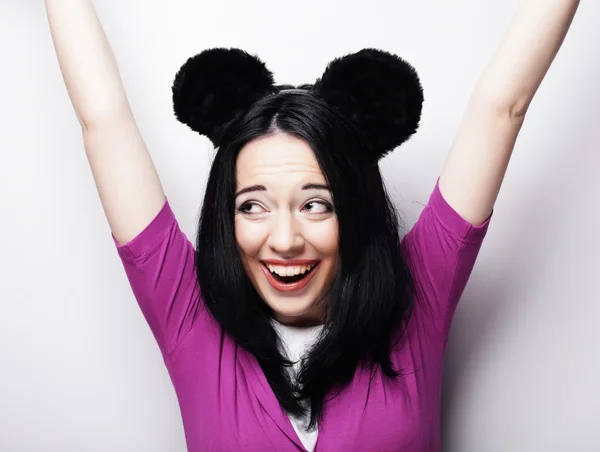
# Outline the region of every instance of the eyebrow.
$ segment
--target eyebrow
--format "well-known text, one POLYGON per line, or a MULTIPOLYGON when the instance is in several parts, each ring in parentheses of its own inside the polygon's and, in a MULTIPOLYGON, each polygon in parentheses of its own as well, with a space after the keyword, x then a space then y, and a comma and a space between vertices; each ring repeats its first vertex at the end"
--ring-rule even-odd
POLYGON ((247 187, 246 187, 240 190, 236 193, 235 197, 237 197, 245 193, 253 192, 258 191, 266 191, 266 187, 263 185, 255 185, 247 187))
MULTIPOLYGON (((236 198, 241 195, 246 193, 258 191, 265 191, 268 189, 263 185, 253 185, 244 188, 238 191, 235 196, 236 198)), ((302 190, 306 190, 315 189, 331 191, 330 187, 325 184, 308 183, 302 186, 302 190)))
POLYGON ((323 190, 331 191, 330 187, 328 185, 324 184, 307 183, 303 187, 302 185, 302 190, 318 189, 323 190))

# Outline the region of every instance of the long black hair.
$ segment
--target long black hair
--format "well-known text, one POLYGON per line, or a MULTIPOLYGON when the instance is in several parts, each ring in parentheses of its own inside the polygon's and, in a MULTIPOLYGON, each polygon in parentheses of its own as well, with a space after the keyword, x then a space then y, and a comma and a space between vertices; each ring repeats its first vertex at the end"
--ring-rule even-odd
POLYGON ((199 285, 207 308, 225 332, 256 358, 282 408, 292 415, 306 414, 301 400, 310 401, 310 421, 307 429, 313 428, 320 417, 325 397, 350 382, 359 363, 377 366, 390 378, 398 376, 399 370, 393 368, 390 355, 395 339, 400 339, 411 315, 414 284, 409 270, 400 253, 400 236, 398 215, 388 196, 376 162, 371 159, 367 143, 363 142, 357 130, 323 100, 312 94, 284 91, 262 98, 226 126, 210 172, 199 223, 196 247, 196 269, 199 285), (304 140, 311 148, 331 190, 339 227, 339 252, 337 272, 327 301, 325 324, 320 337, 303 363, 296 382, 291 381, 286 368, 292 364, 280 353, 280 340, 271 323, 273 314, 254 288, 243 267, 235 236, 236 159, 242 147, 251 140, 276 133, 285 133, 304 140))

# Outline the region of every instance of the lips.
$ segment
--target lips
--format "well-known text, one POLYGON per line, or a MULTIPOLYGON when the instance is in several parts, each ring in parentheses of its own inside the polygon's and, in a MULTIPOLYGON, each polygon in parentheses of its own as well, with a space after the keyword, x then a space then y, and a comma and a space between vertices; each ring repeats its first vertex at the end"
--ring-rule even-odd
POLYGON ((318 270, 319 264, 319 260, 295 260, 291 261, 271 260, 261 261, 261 267, 269 284, 276 290, 280 292, 294 292, 302 290, 311 280, 318 270), (279 274, 275 275, 269 270, 268 265, 279 274), (303 272, 299 270, 307 267, 311 267, 303 272), (286 273, 291 276, 279 276, 286 273), (296 268, 296 272, 292 271, 292 267, 296 268), (284 281, 288 279, 291 281, 284 281))
POLYGON ((317 259, 303 259, 285 260, 271 259, 261 260, 262 263, 274 265, 291 266, 298 266, 315 264, 320 261, 317 259))

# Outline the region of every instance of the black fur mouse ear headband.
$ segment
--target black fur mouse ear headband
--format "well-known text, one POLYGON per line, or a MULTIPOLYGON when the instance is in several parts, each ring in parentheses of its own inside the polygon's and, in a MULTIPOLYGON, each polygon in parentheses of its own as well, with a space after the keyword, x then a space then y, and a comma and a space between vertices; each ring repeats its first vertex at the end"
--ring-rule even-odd
MULTIPOLYGON (((338 58, 330 62, 321 78, 307 88, 310 93, 323 99, 356 127, 375 154, 376 161, 407 140, 418 129, 423 103, 423 92, 417 73, 412 66, 397 56, 377 49, 365 49, 359 52, 338 58)), ((208 137, 218 147, 222 131, 232 120, 245 111, 257 100, 281 90, 275 84, 272 74, 261 60, 239 49, 216 48, 207 50, 187 60, 177 73, 172 87, 174 111, 178 120, 197 132, 208 137)))

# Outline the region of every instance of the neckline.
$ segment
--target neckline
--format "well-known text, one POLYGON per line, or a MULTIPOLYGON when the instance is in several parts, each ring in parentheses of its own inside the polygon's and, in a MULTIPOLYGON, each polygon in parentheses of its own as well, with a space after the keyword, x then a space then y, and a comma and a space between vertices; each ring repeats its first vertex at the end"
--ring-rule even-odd
POLYGON ((279 330, 283 330, 295 332, 307 332, 320 331, 324 328, 324 324, 315 325, 311 326, 300 326, 290 325, 284 324, 280 322, 273 318, 272 317, 271 322, 275 329, 279 330))

